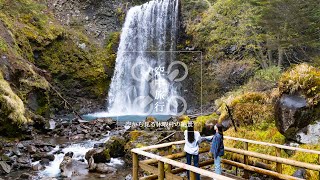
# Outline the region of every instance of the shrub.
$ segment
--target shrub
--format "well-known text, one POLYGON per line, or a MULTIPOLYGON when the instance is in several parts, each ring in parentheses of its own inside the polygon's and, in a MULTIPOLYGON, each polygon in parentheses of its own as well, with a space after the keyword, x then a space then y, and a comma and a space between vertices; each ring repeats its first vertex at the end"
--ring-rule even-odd
MULTIPOLYGON (((265 93, 259 92, 245 92, 235 91, 227 94, 220 99, 216 101, 216 105, 221 108, 226 105, 228 105, 232 111, 233 118, 237 121, 238 124, 243 125, 253 125, 258 127, 264 123, 269 123, 273 122, 274 118, 274 109, 272 104, 270 103, 269 98, 265 93)), ((221 112, 221 116, 226 114, 221 112)))
POLYGON ((281 75, 281 68, 274 66, 272 66, 265 69, 263 69, 256 71, 253 77, 249 80, 247 84, 245 84, 242 88, 247 91, 264 91, 269 90, 273 88, 277 87, 278 81, 280 79, 281 75))

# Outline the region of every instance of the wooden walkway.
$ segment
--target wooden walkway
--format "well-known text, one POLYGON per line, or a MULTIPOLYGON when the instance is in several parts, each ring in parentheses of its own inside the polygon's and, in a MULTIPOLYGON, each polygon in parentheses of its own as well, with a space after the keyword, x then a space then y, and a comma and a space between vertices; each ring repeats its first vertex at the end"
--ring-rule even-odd
MULTIPOLYGON (((250 172, 269 176, 277 179, 292 180, 302 180, 301 178, 297 178, 290 175, 283 174, 282 169, 283 165, 287 165, 300 168, 316 171, 318 172, 318 180, 320 180, 320 151, 311 150, 287 146, 238 138, 224 136, 224 140, 230 140, 243 143, 243 148, 241 149, 237 148, 225 147, 226 152, 237 154, 243 156, 243 161, 239 162, 228 159, 222 159, 222 163, 244 170, 242 177, 225 173, 221 175, 216 174, 211 171, 202 168, 214 164, 214 160, 212 159, 199 163, 199 168, 183 163, 177 160, 185 157, 185 153, 183 152, 172 154, 172 147, 178 145, 183 145, 185 141, 179 141, 154 145, 140 148, 132 149, 133 171, 133 180, 149 180, 156 179, 165 180, 163 179, 172 180, 181 180, 186 179, 178 175, 188 170, 190 171, 190 179, 195 180, 195 173, 200 174, 202 179, 232 180, 233 179, 248 179, 250 172), (318 158, 318 164, 314 164, 297 161, 284 158, 281 157, 281 150, 288 150, 306 153, 316 154, 318 158), (263 146, 267 148, 274 148, 275 154, 276 156, 249 151, 249 144, 254 144, 263 146), (260 159, 275 163, 276 165, 274 169, 257 167, 249 163, 250 158, 260 159), (160 156, 152 152, 156 149, 163 150, 167 150, 166 156, 160 156), (139 178, 139 169, 143 170, 149 174, 139 178), (139 161, 139 156, 147 159, 139 161)), ((209 151, 209 148, 204 148, 199 150, 199 154, 205 153, 209 151)))

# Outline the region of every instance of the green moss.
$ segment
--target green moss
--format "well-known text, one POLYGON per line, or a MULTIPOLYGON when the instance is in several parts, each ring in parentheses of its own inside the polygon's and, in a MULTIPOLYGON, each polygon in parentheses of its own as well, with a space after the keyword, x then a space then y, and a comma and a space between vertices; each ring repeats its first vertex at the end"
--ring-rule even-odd
POLYGON ((113 66, 113 63, 109 61, 108 57, 106 55, 106 50, 100 49, 85 38, 84 38, 77 33, 70 31, 61 38, 61 39, 50 44, 45 50, 41 51, 40 59, 42 60, 37 63, 41 67, 47 69, 56 77, 57 81, 63 85, 67 89, 74 89, 76 85, 82 87, 83 91, 88 92, 98 97, 105 96, 108 86, 107 81, 109 77, 105 74, 105 67, 107 68, 113 66), (80 46, 85 46, 84 48, 80 46))
POLYGON ((40 3, 30 0, 18 0, 16 1, 5 1, 3 4, 2 11, 0 15, 0 18, 15 37, 15 49, 20 56, 25 58, 32 62, 34 61, 34 56, 33 51, 36 50, 41 49, 47 45, 53 40, 57 38, 62 32, 62 27, 56 23, 53 16, 47 11, 46 6, 40 3))
POLYGON ((107 61, 112 63, 115 62, 117 53, 117 49, 119 44, 120 38, 121 33, 119 32, 114 32, 110 34, 109 37, 106 42, 106 51, 107 61))
POLYGON ((230 105, 233 107, 240 103, 255 103, 260 104, 266 102, 267 98, 267 97, 264 93, 256 92, 249 92, 238 96, 234 98, 230 105))
MULTIPOLYGON (((212 114, 205 116, 199 116, 193 121, 194 123, 194 129, 197 131, 202 132, 203 128, 205 127, 206 123, 214 123, 214 124, 218 122, 218 120, 219 116, 215 113, 212 113, 212 114)), ((187 118, 181 119, 181 131, 183 131, 187 129, 187 125, 190 119, 189 117, 187 118)))
POLYGON ((108 149, 104 149, 103 153, 107 160, 110 160, 111 158, 110 154, 110 150, 108 149))
POLYGON ((20 126, 26 123, 30 122, 30 120, 25 117, 25 108, 23 102, 12 90, 8 82, 4 80, 2 75, 0 72, 0 122, 1 126, 0 131, 4 134, 10 135, 15 133, 20 126))
POLYGON ((143 143, 137 143, 135 146, 135 148, 140 148, 145 147, 147 146, 143 143))
MULTIPOLYGON (((232 111, 233 118, 241 125, 253 125, 257 127, 262 127, 260 126, 266 123, 273 123, 275 118, 274 117, 274 110, 273 105, 270 101, 266 93, 260 92, 244 92, 240 93, 232 93, 228 94, 215 102, 220 108, 225 109, 222 105, 228 105, 232 111)), ((228 112, 221 112, 220 118, 228 112)))
POLYGON ((315 106, 319 103, 320 99, 320 70, 307 64, 301 64, 295 66, 291 69, 285 72, 281 77, 279 83, 278 87, 279 85, 280 94, 287 93, 289 94, 300 93, 306 97, 310 106, 315 106))
POLYGON ((198 116, 194 122, 195 124, 195 130, 202 132, 202 130, 205 126, 206 123, 213 123, 213 124, 217 123, 219 117, 220 116, 215 113, 212 113, 212 114, 205 116, 198 116))
POLYGON ((133 131, 132 131, 129 133, 130 137, 130 141, 133 142, 137 140, 138 138, 144 134, 144 132, 135 130, 133 131))
POLYGON ((7 44, 0 36, 0 53, 6 53, 8 49, 7 44))

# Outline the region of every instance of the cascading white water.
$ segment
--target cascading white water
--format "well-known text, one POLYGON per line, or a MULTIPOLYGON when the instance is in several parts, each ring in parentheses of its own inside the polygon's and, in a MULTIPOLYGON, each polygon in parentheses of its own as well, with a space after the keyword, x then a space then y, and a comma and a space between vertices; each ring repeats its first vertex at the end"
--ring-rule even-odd
MULTIPOLYGON (((45 169, 39 172, 38 177, 40 179, 47 177, 59 177, 61 172, 59 167, 66 153, 70 152, 74 152, 73 159, 77 161, 82 160, 86 161, 82 163, 85 168, 87 167, 87 162, 85 159, 85 154, 94 147, 94 144, 99 143, 103 143, 107 142, 114 133, 109 133, 102 139, 98 141, 90 140, 83 142, 72 144, 62 149, 62 152, 60 153, 55 154, 55 158, 49 165, 45 167, 45 169)), ((112 167, 122 166, 124 163, 123 159, 117 158, 111 158, 111 161, 106 164, 112 167)), ((59 146, 57 146, 48 154, 53 154, 60 150, 59 146)), ((130 127, 126 127, 125 130, 118 132, 114 134, 124 133, 130 127)), ((33 165, 40 163, 40 161, 38 161, 33 163, 33 165)), ((83 173, 85 174, 79 174, 82 175, 87 174, 87 172, 83 173)), ((81 168, 76 167, 80 170, 81 168)))
POLYGON ((128 11, 125 22, 123 27, 118 50, 114 75, 110 85, 108 101, 108 113, 111 115, 122 115, 155 114, 175 114, 177 111, 177 103, 171 100, 178 94, 172 82, 168 81, 166 77, 158 76, 158 79, 154 80, 155 72, 159 70, 166 75, 166 68, 170 62, 174 61, 174 55, 173 51, 175 51, 178 22, 178 0, 154 0, 139 6, 135 6, 128 11), (154 99, 161 96, 165 99, 161 107, 163 110, 161 112, 155 111, 155 104, 154 99))

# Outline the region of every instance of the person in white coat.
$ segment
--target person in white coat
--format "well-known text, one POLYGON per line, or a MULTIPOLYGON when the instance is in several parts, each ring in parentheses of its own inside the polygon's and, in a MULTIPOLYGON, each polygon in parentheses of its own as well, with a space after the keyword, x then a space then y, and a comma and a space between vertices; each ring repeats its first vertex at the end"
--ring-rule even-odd
MULTIPOLYGON (((187 164, 190 165, 193 158, 193 165, 196 167, 200 166, 199 165, 199 144, 201 143, 202 139, 200 134, 198 131, 194 131, 194 123, 191 121, 189 121, 187 126, 188 126, 187 130, 184 131, 185 142, 184 151, 186 152, 186 156, 187 164)), ((200 180, 200 175, 198 174, 196 174, 196 180, 200 180)), ((188 170, 187 173, 188 179, 190 179, 190 174, 188 170)))

